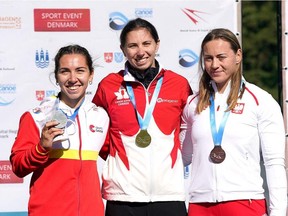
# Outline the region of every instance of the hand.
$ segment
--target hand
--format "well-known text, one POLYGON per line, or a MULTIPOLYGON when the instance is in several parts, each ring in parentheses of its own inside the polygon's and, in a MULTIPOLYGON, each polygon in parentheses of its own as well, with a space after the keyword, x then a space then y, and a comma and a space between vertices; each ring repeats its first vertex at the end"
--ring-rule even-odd
POLYGON ((53 120, 54 121, 50 121, 45 124, 42 130, 40 141, 41 146, 47 150, 48 151, 50 151, 52 148, 53 140, 56 136, 61 135, 64 133, 64 129, 56 128, 55 126, 59 124, 57 121, 53 120))

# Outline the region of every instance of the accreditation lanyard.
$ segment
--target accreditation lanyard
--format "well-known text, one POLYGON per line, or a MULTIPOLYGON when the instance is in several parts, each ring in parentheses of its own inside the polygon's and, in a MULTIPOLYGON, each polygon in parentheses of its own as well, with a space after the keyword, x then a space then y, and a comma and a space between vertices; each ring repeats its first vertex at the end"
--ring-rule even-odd
POLYGON ((137 110, 136 106, 136 102, 134 94, 133 89, 130 82, 128 82, 126 83, 127 89, 128 94, 131 101, 136 111, 139 124, 139 125, 142 130, 146 130, 147 129, 152 116, 152 113, 156 104, 156 101, 158 97, 162 85, 163 79, 163 77, 160 77, 157 82, 152 98, 150 103, 149 104, 147 113, 145 109, 144 118, 144 120, 141 116, 137 110))
POLYGON ((230 111, 225 111, 218 129, 218 131, 217 132, 216 126, 215 109, 214 100, 211 94, 210 99, 210 104, 211 102, 210 111, 210 123, 213 140, 215 146, 220 146, 222 142, 223 135, 225 126, 229 115, 230 113, 230 111))

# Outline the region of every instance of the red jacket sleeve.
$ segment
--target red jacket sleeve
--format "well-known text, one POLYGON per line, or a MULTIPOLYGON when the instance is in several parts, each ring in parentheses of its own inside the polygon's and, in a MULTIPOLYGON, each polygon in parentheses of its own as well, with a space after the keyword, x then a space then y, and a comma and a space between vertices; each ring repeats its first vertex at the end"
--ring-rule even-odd
POLYGON ((49 155, 44 153, 38 153, 44 150, 39 144, 40 140, 39 130, 32 117, 29 112, 26 112, 21 116, 17 136, 11 150, 10 161, 12 165, 13 172, 19 177, 24 177, 34 171, 38 168, 43 166, 47 162, 49 155))

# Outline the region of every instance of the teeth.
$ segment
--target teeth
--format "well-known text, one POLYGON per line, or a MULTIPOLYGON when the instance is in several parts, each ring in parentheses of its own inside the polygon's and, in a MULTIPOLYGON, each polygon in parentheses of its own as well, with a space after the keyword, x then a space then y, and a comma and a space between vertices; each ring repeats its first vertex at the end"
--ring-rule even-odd
POLYGON ((70 89, 73 90, 77 89, 77 86, 76 86, 67 87, 70 89))
POLYGON ((137 62, 140 63, 145 61, 145 59, 138 59, 137 62))

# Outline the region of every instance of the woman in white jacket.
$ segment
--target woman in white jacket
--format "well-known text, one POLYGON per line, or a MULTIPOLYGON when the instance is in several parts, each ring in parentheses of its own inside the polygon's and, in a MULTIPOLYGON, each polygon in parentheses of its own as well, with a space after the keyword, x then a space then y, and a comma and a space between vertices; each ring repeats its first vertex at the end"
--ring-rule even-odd
POLYGON ((285 168, 285 135, 283 119, 279 105, 269 93, 248 82, 243 78, 241 65, 242 57, 242 50, 236 36, 228 29, 214 29, 206 35, 201 46, 201 55, 200 65, 202 73, 198 92, 189 97, 182 118, 182 130, 181 134, 183 159, 185 165, 192 163, 191 168, 192 175, 189 184, 189 203, 188 216, 261 216, 265 215, 276 216, 286 216, 287 200, 287 186, 285 168), (261 158, 263 158, 266 173, 266 177, 269 193, 269 209, 266 204, 260 166, 261 158))
POLYGON ((57 97, 48 97, 41 101, 40 105, 23 113, 20 119, 18 133, 11 150, 11 154, 10 159, 14 173, 19 177, 24 177, 32 173, 29 191, 28 216, 72 216, 104 216, 105 207, 101 195, 100 181, 97 166, 98 154, 104 143, 109 125, 109 117, 106 111, 102 108, 98 107, 85 97, 88 85, 92 83, 94 72, 93 60, 87 49, 76 44, 60 47, 54 59, 55 63, 54 73, 57 84, 61 88, 57 97))

